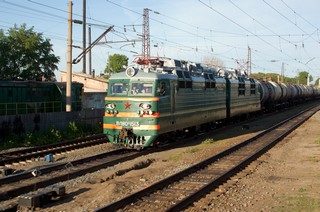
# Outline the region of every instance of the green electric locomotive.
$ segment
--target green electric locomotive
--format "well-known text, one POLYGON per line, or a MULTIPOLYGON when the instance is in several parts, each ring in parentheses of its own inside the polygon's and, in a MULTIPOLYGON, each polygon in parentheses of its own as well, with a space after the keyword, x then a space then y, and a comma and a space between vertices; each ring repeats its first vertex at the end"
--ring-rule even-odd
POLYGON ((232 116, 254 112, 260 110, 260 95, 258 91, 258 84, 255 80, 239 78, 232 79, 231 75, 225 76, 218 73, 215 69, 202 67, 198 64, 166 58, 156 58, 146 61, 138 60, 137 64, 148 64, 143 67, 130 67, 124 72, 114 74, 110 77, 107 97, 105 99, 105 115, 103 119, 103 124, 104 132, 108 137, 111 143, 134 148, 142 148, 151 146, 162 139, 164 135, 171 135, 177 132, 192 131, 197 128, 214 124, 228 119, 232 116))

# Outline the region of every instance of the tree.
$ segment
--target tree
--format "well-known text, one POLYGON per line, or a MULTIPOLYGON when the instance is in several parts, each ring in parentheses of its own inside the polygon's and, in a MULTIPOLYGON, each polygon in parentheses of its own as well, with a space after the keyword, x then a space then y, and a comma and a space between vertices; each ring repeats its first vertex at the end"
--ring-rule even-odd
POLYGON ((40 81, 44 78, 45 81, 55 81, 55 76, 54 71, 58 69, 57 64, 61 59, 53 54, 52 46, 49 39, 43 37, 41 33, 37 33, 33 31, 33 27, 27 30, 25 23, 19 28, 15 25, 14 27, 9 29, 7 37, 1 29, 0 34, 0 80, 31 80, 40 81))
POLYGON ((315 86, 319 86, 319 82, 320 78, 316 79, 316 81, 314 83, 315 86))
MULTIPOLYGON (((298 77, 297 76, 299 83, 300 84, 307 85, 307 79, 309 75, 309 73, 305 71, 301 72, 299 72, 298 77)), ((311 77, 310 80, 312 79, 312 76, 309 77, 311 77)))
POLYGON ((252 78, 259 80, 264 80, 271 81, 269 80, 276 82, 278 81, 278 78, 279 74, 273 73, 265 73, 267 74, 263 73, 259 72, 260 73, 253 73, 249 76, 252 78))
POLYGON ((127 66, 128 64, 128 59, 125 55, 115 54, 114 55, 110 55, 108 58, 108 62, 104 72, 107 73, 116 73, 121 71, 123 66, 127 66))
POLYGON ((224 65, 223 61, 220 59, 216 57, 212 56, 211 57, 207 56, 202 59, 202 63, 203 63, 208 66, 223 67, 224 65))

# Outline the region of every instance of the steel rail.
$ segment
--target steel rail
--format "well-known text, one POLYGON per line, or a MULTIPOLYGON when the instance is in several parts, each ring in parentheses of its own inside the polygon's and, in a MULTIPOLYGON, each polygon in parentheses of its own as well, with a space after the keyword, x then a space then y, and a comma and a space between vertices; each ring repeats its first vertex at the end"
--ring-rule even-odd
POLYGON ((16 162, 22 161, 29 160, 34 158, 43 157, 48 154, 52 154, 69 151, 75 149, 83 148, 89 146, 98 145, 107 142, 107 138, 104 134, 100 134, 98 135, 90 136, 76 139, 74 140, 70 140, 53 144, 30 148, 22 150, 15 151, 4 153, 0 155, 1 160, 0 161, 0 166, 4 166, 16 162))
POLYGON ((28 192, 34 191, 41 188, 60 182, 66 181, 83 175, 127 161, 132 160, 138 157, 152 153, 166 150, 173 147, 173 145, 166 145, 155 149, 147 149, 143 151, 138 151, 131 149, 118 149, 114 151, 102 153, 102 154, 92 156, 81 159, 44 168, 38 170, 41 174, 36 177, 32 175, 32 170, 22 175, 13 176, 5 178, 1 181, 2 185, 2 189, 0 193, 0 200, 6 200, 28 192), (29 183, 21 180, 17 186, 13 183, 20 179, 23 180, 28 180, 28 178, 32 178, 29 183), (44 173, 51 173, 50 176, 44 175, 44 173), (8 187, 12 187, 14 188, 5 189, 6 185, 8 187), (68 169, 68 167, 72 167, 72 169, 68 169), (10 182, 12 184, 6 184, 10 182))

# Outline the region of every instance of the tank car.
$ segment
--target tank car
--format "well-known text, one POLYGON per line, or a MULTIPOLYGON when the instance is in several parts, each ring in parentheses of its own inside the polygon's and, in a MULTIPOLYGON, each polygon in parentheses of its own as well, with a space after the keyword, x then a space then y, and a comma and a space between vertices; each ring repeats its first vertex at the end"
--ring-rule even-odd
POLYGON ((261 99, 262 109, 266 111, 271 111, 277 108, 281 101, 280 102, 282 95, 282 89, 280 85, 274 82, 270 81, 260 81, 260 85, 261 99))

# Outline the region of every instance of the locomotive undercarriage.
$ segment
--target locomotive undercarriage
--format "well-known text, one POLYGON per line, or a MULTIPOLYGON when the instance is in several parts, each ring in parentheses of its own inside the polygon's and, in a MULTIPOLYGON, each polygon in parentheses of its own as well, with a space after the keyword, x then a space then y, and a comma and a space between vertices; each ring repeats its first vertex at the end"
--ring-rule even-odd
POLYGON ((133 133, 133 129, 131 128, 124 128, 120 131, 119 135, 114 135, 114 139, 113 140, 115 144, 122 146, 138 149, 142 149, 146 141, 145 136, 137 136, 137 135, 133 133))

